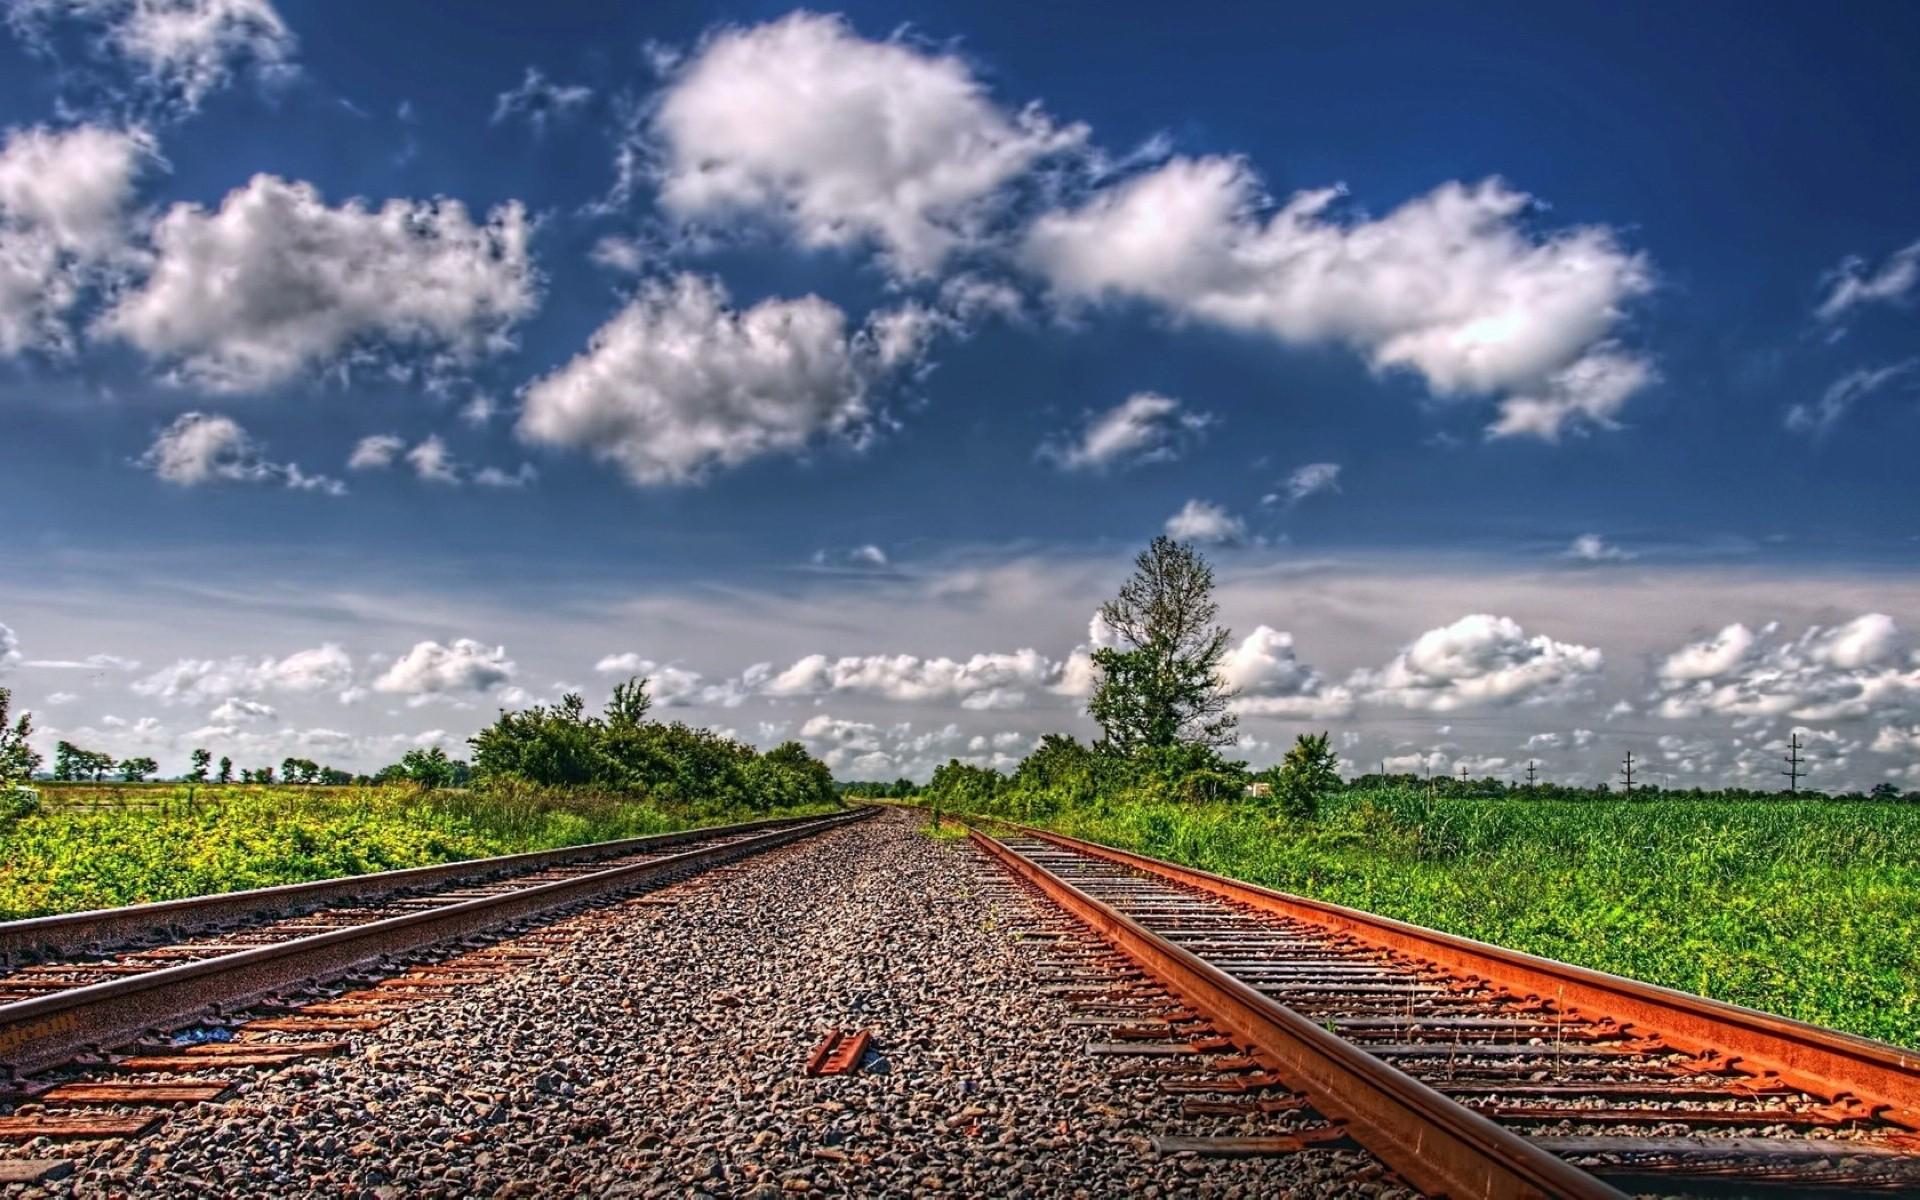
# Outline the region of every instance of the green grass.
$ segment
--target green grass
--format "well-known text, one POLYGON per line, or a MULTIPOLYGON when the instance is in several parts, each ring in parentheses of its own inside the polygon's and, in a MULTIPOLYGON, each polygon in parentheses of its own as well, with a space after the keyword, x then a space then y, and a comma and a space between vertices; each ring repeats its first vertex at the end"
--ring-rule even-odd
POLYGON ((1062 832, 1498 944, 1920 1048, 1920 805, 1663 799, 1648 802, 1443 798, 1430 802, 1416 789, 1345 793, 1328 804, 1317 824, 1295 825, 1251 807, 1141 803, 1098 805, 1062 812, 1045 823, 1062 832))
POLYGON ((41 810, 0 824, 0 920, 266 886, 679 830, 698 825, 800 814, 795 810, 767 813, 673 810, 636 800, 571 796, 529 789, 511 793, 419 792, 409 787, 337 788, 201 786, 171 785, 117 789, 45 788, 41 810))

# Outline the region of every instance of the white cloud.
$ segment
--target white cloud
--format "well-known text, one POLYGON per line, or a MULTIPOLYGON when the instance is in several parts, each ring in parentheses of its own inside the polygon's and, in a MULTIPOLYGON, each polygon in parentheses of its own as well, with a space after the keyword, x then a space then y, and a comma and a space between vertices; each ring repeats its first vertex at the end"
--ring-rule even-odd
POLYGON ((419 479, 428 482, 456 485, 460 484, 460 476, 456 465, 443 439, 436 435, 430 435, 406 453, 405 457, 419 479))
POLYGON ((0 622, 0 673, 19 664, 22 659, 17 636, 11 628, 0 622))
POLYGON ((909 654, 830 657, 819 654, 805 656, 779 672, 766 669, 750 671, 742 677, 742 685, 771 697, 817 696, 832 693, 860 693, 900 702, 958 701, 962 707, 975 710, 1019 707, 1025 703, 1027 689, 1046 688, 1060 678, 1061 666, 1031 648, 1008 653, 981 653, 962 661, 944 657, 925 658, 909 654))
POLYGON ((137 670, 140 665, 139 661, 105 653, 96 653, 79 660, 51 659, 27 660, 26 666, 43 669, 103 671, 108 670, 127 672, 137 670))
POLYGON ((347 463, 348 470, 374 470, 385 469, 391 466, 406 444, 404 439, 395 435, 371 435, 360 439, 353 448, 347 463))
POLYGON ((65 317, 103 264, 125 253, 125 218, 140 169, 155 157, 151 139, 143 132, 82 125, 63 131, 38 128, 10 129, 0 150, 0 357, 32 349, 59 352, 70 348, 71 336, 65 317))
POLYGON ((511 119, 524 119, 537 137, 545 135, 550 123, 563 120, 584 106, 592 98, 592 90, 584 86, 559 85, 547 79, 537 67, 529 66, 521 83, 515 88, 498 95, 490 123, 497 125, 511 119))
POLYGON ((217 482, 278 483, 292 489, 318 491, 335 497, 346 494, 342 482, 322 475, 307 475, 297 464, 272 462, 264 457, 262 449, 238 423, 223 415, 186 412, 160 433, 138 462, 163 481, 188 488, 217 482))
POLYGON ((1323 492, 1336 492, 1340 490, 1338 483, 1342 468, 1340 464, 1331 462, 1316 462, 1304 464, 1292 471, 1282 483, 1279 492, 1264 499, 1269 502, 1283 502, 1288 505, 1296 504, 1313 495, 1323 492))
POLYGON ((1920 371, 1920 358, 1910 358, 1884 367, 1856 369, 1839 378, 1824 391, 1818 401, 1812 404, 1799 403, 1791 406, 1786 412, 1785 425, 1791 431, 1816 435, 1825 433, 1845 417, 1856 404, 1891 385, 1913 380, 1920 371))
POLYGON ((848 334, 844 312, 819 297, 765 300, 741 312, 727 308, 727 293, 718 281, 683 274, 670 282, 644 285, 631 303, 594 334, 586 352, 528 387, 518 430, 524 441, 586 449, 596 457, 618 464, 636 485, 696 483, 712 471, 770 455, 800 453, 818 438, 842 437, 856 442, 870 434, 874 414, 868 391, 879 372, 870 344, 848 334))
POLYGON ((98 328, 156 357, 175 360, 183 381, 222 391, 260 390, 287 381, 310 367, 395 344, 431 350, 442 367, 507 347, 509 329, 536 308, 539 281, 528 252, 529 220, 519 203, 504 204, 478 225, 457 200, 391 200, 373 210, 357 199, 329 208, 312 185, 261 174, 227 196, 217 212, 189 203, 175 204, 153 227, 154 259, 150 275, 99 319, 98 328))
POLYGON ((1586 533, 1577 536, 1563 553, 1563 557, 1586 563, 1599 563, 1631 560, 1635 555, 1607 541, 1598 533, 1586 533))
POLYGON ((1920 240, 1894 252, 1876 268, 1871 269, 1863 258, 1855 256, 1846 259, 1823 279, 1828 292, 1815 312, 1822 321, 1837 321, 1859 305, 1871 303, 1905 303, 1920 284, 1920 240))
POLYGON ((1661 679, 1673 682, 1685 682, 1716 677, 1729 671, 1744 661, 1755 640, 1755 634, 1745 625, 1737 622, 1726 626, 1710 638, 1689 643, 1666 658, 1657 671, 1661 679))
POLYGON ((1328 685, 1319 673, 1297 659, 1292 634, 1262 624, 1229 651, 1219 673, 1226 684, 1238 692, 1231 707, 1241 714, 1309 719, 1347 716, 1354 710, 1354 696, 1349 688, 1328 685))
POLYGON ((1134 394, 1114 408, 1089 415, 1080 430, 1059 435, 1042 444, 1039 453, 1065 470, 1104 470, 1111 467, 1172 460, 1179 457, 1185 443, 1213 422, 1210 415, 1186 410, 1179 400, 1148 391, 1134 394))
POLYGON ((806 247, 836 247, 874 241, 897 272, 915 276, 932 272, 949 254, 978 240, 992 217, 999 190, 1048 154, 1079 145, 1084 129, 1056 127, 1036 106, 1012 114, 995 105, 959 56, 926 51, 898 38, 882 42, 860 38, 841 17, 798 12, 768 24, 720 30, 675 71, 648 126, 660 164, 660 201, 670 212, 688 218, 711 218, 746 212, 779 220, 806 247))
POLYGON ((1245 521, 1232 515, 1219 505, 1190 498, 1183 507, 1165 522, 1165 531, 1169 536, 1181 540, 1217 544, 1231 544, 1243 541, 1246 535, 1245 521))
POLYGON ((282 658, 234 656, 223 660, 185 658, 131 685, 132 692, 169 702, 199 703, 219 701, 232 697, 250 697, 269 692, 311 693, 341 689, 352 683, 352 657, 337 644, 328 643, 316 648, 299 651, 282 658))
POLYGON ((1730 625, 1711 640, 1689 644, 1670 656, 1661 668, 1657 710, 1665 718, 1680 719, 1709 715, 1750 718, 1785 716, 1801 720, 1835 721, 1877 716, 1887 720, 1912 713, 1920 697, 1920 663, 1905 632, 1888 615, 1870 612, 1838 626, 1813 625, 1791 641, 1778 637, 1778 626, 1771 624, 1756 634, 1739 625, 1730 625))
POLYGON ((531 463, 522 463, 516 471, 508 472, 500 468, 491 466, 482 467, 473 473, 472 482, 478 486, 507 489, 526 488, 538 480, 538 471, 531 463))
POLYGON ((1909 755, 1920 755, 1920 724, 1905 728, 1893 726, 1882 727, 1877 733, 1870 748, 1878 753, 1909 755))
POLYGON ((1440 713, 1474 705, 1548 702, 1566 699, 1601 670, 1604 658, 1597 648, 1555 640, 1545 635, 1530 636, 1511 618, 1473 613, 1449 625, 1427 631, 1380 670, 1356 672, 1351 684, 1370 702, 1440 713))
POLYGON ((460 638, 447 645, 431 640, 418 642, 374 681, 372 687, 379 692, 403 694, 423 699, 429 696, 467 692, 483 692, 511 681, 516 671, 503 646, 489 647, 472 639, 460 638))
POLYGON ((596 242, 590 253, 590 260, 603 268, 628 273, 637 273, 646 265, 647 255, 645 248, 636 240, 616 235, 605 235, 596 242))
POLYGON ((277 709, 265 703, 236 696, 230 697, 209 713, 209 720, 225 725, 231 725, 271 719, 277 717, 277 709))
POLYGON ((649 693, 661 708, 700 705, 734 708, 744 703, 749 696, 738 681, 727 681, 717 684, 705 684, 702 674, 675 665, 659 663, 630 651, 602 657, 593 668, 598 674, 623 678, 643 677, 649 681, 649 693))
POLYGON ((1610 229, 1584 225, 1537 237, 1522 220, 1535 205, 1496 178, 1472 186, 1450 181, 1379 219, 1343 221, 1330 217, 1339 189, 1297 193, 1269 217, 1259 180, 1241 159, 1177 158, 1097 194, 1079 208, 1052 211, 1034 221, 1022 255, 1063 301, 1144 298, 1181 317, 1269 335, 1294 344, 1342 343, 1353 347, 1377 370, 1412 369, 1437 396, 1494 395, 1502 398, 1502 415, 1489 432, 1554 438, 1570 428, 1610 424, 1627 397, 1652 377, 1648 364, 1611 344, 1628 301, 1650 290, 1653 277, 1644 257, 1621 249, 1610 229))
POLYGON ((140 70, 146 84, 191 110, 210 92, 225 85, 240 69, 252 69, 268 76, 287 74, 296 41, 270 0, 14 0, 8 21, 30 36, 37 36, 52 19, 65 17, 103 26, 102 45, 140 70))

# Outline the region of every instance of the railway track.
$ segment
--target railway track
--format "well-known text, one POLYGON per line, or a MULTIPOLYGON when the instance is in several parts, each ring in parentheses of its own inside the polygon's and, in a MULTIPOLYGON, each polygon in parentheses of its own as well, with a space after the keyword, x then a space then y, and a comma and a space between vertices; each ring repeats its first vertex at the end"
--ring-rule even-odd
POLYGON ((759 822, 279 888, 0 924, 0 944, 17 964, 0 976, 0 1070, 16 1083, 27 1074, 189 1024, 209 1013, 230 1012, 361 972, 392 959, 681 878, 784 845, 871 814, 859 809, 844 815, 759 822))
POLYGON ((1114 1055, 1184 1098, 1185 1113, 1227 1121, 1227 1135, 1163 1139, 1163 1151, 1248 1156, 1358 1143, 1421 1191, 1454 1196, 1620 1196, 1623 1189, 1670 1194, 1920 1194, 1920 1055, 1899 1048, 1261 888, 1103 846, 1018 827, 995 837, 975 828, 974 842, 1074 919, 1078 937, 1097 936, 1090 949, 1057 930, 1064 969, 1044 982, 1074 1005, 1097 1053, 1114 1055))

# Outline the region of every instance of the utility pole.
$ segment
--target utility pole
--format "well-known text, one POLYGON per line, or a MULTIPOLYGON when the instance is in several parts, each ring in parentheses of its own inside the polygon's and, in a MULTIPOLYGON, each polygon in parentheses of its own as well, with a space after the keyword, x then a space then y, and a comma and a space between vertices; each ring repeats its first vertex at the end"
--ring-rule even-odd
POLYGON ((1805 760, 1800 754, 1801 745, 1797 731, 1790 736, 1789 753, 1783 758, 1789 767, 1779 773, 1788 777, 1790 794, 1797 793, 1797 781, 1806 774, 1801 768, 1805 760))
POLYGON ((1632 752, 1630 749, 1626 754, 1624 761, 1623 768, 1625 795, 1630 798, 1633 788, 1633 775, 1634 761, 1632 752))
POLYGON ((1535 788, 1537 779, 1536 764, 1534 760, 1530 760, 1527 770, 1527 786, 1530 791, 1535 788))

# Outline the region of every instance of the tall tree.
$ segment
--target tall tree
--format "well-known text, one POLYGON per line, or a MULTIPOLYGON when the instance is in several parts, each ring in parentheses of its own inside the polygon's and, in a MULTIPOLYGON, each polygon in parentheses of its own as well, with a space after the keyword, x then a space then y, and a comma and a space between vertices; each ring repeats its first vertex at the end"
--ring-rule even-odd
POLYGON ((219 769, 216 782, 223 784, 231 783, 233 779, 233 764, 231 758, 223 755, 219 761, 219 769))
POLYGON ((1160 535, 1135 559, 1135 571, 1114 599, 1101 607, 1100 616, 1121 644, 1093 651, 1097 677, 1088 711, 1104 730, 1103 749, 1125 755, 1184 744, 1208 748, 1230 745, 1235 739, 1236 718, 1227 708, 1233 694, 1218 674, 1231 634, 1216 623, 1213 570, 1191 545, 1160 535))
POLYGON ((119 765, 123 780, 127 782, 145 782, 146 777, 158 771, 158 762, 151 757, 142 756, 123 760, 119 765))
POLYGON ((42 759, 29 743, 32 727, 31 714, 23 711, 10 726, 11 691, 0 687, 0 785, 19 780, 30 779, 40 766, 42 759))
POLYGON ((208 778, 211 761, 211 752, 202 748, 191 751, 191 769, 186 778, 189 782, 204 783, 208 778))

